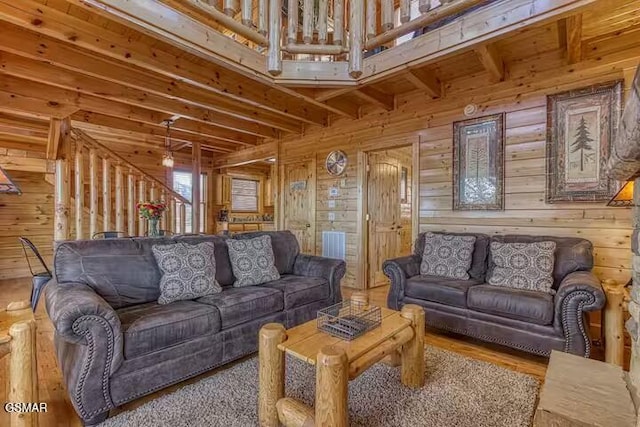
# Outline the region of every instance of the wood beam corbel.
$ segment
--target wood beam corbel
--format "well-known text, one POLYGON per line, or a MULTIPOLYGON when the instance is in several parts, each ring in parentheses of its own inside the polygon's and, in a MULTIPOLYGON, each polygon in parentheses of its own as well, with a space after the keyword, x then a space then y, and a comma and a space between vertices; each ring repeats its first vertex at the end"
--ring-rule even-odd
POLYGON ((495 44, 486 44, 484 45, 479 45, 474 49, 478 58, 489 75, 492 82, 499 82, 504 80, 505 76, 505 64, 495 44))
POLYGON ((53 118, 50 119, 49 131, 46 149, 46 158, 49 160, 57 160, 60 156, 61 141, 68 135, 70 128, 70 120, 68 117, 63 119, 53 118))
POLYGON ((566 40, 567 58, 570 65, 581 61, 582 57, 582 14, 578 14, 566 18, 565 28, 566 27, 566 40))
POLYGON ((423 69, 410 69, 402 76, 417 88, 423 91, 433 98, 440 98, 442 95, 442 87, 441 83, 434 73, 423 69))
POLYGON ((355 95, 368 102, 372 103, 381 107, 388 111, 391 111, 395 109, 395 96, 383 92, 376 89, 372 87, 365 86, 365 87, 360 88, 354 92, 355 95))

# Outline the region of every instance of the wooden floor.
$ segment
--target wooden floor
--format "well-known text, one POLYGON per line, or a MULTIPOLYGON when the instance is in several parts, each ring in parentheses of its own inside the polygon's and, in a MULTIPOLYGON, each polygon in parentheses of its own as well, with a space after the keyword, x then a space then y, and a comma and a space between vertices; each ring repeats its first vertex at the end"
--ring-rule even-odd
MULTIPOLYGON (((66 394, 62 380, 61 373, 57 365, 53 342, 53 327, 46 314, 44 303, 42 300, 36 314, 38 333, 38 365, 40 392, 40 401, 48 403, 48 413, 40 414, 39 427, 53 427, 80 426, 81 424, 66 394)), ((500 346, 488 344, 460 336, 427 331, 425 341, 429 344, 473 358, 493 363, 520 372, 532 375, 540 379, 544 377, 547 359, 508 349, 500 346)), ((28 299, 30 292, 30 279, 15 279, 11 280, 0 280, 0 307, 4 307, 11 301, 28 299)), ((159 396, 210 375, 217 371, 213 371, 145 397, 125 406, 121 410, 129 410, 159 396)), ((370 291, 371 302, 385 307, 388 287, 380 287, 370 291)), ((6 356, 0 364, 0 381, 6 383, 6 356)), ((9 418, 6 412, 0 410, 0 426, 9 425, 9 418)), ((0 387, 0 402, 6 402, 6 387, 0 387)), ((349 297, 350 289, 343 289, 344 296, 349 297)))

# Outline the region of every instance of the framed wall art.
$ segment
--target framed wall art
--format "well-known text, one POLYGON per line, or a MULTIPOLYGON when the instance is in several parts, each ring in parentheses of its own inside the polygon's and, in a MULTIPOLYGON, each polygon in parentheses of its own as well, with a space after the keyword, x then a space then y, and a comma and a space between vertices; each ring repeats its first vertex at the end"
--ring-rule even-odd
POLYGON ((617 81, 551 95, 547 97, 546 189, 546 202, 551 203, 576 201, 585 202, 593 202, 608 201, 616 192, 616 182, 607 176, 606 169, 613 138, 618 127, 621 111, 622 81, 617 81))
POLYGON ((504 206, 504 114, 499 114, 455 122, 453 128, 453 210, 502 210, 504 206))

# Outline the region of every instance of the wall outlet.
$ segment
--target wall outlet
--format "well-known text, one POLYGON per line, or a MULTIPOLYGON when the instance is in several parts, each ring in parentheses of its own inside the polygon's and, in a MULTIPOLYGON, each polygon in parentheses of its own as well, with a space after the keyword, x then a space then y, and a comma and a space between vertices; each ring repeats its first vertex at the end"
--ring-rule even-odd
POLYGON ((328 215, 328 220, 331 221, 335 221, 335 213, 333 212, 329 212, 328 215))
POLYGON ((329 190, 329 196, 332 197, 337 197, 339 194, 339 189, 336 187, 331 187, 329 190))
POLYGON ((334 200, 329 200, 328 203, 328 208, 333 209, 336 207, 336 201, 334 200))

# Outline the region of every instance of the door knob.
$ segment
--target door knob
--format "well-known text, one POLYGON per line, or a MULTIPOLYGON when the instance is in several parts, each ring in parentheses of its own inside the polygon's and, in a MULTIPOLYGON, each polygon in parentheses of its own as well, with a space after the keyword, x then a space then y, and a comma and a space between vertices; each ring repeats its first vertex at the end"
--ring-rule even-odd
POLYGON ((311 226, 311 224, 306 224, 306 228, 310 228, 311 226))

